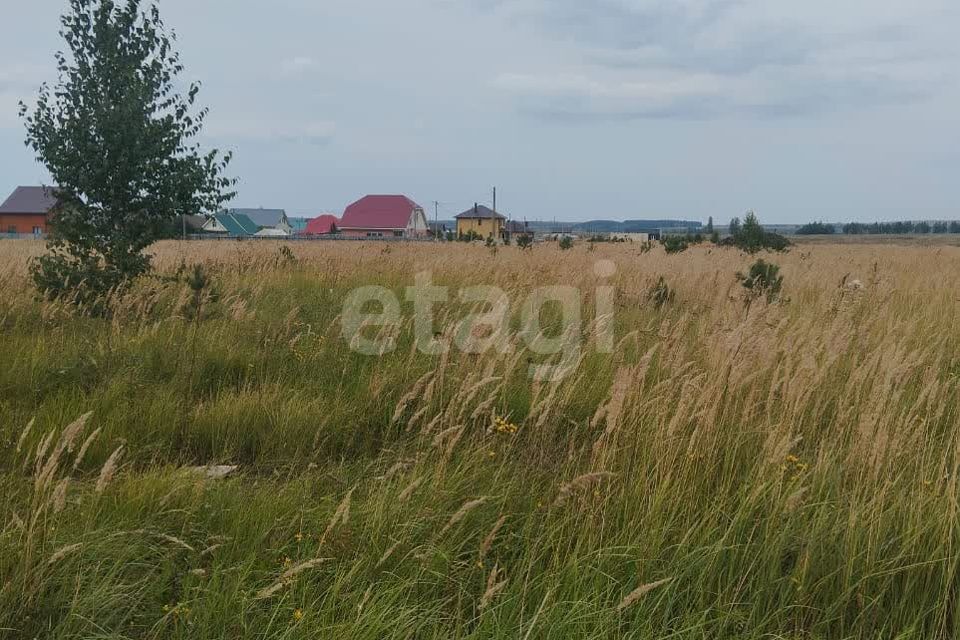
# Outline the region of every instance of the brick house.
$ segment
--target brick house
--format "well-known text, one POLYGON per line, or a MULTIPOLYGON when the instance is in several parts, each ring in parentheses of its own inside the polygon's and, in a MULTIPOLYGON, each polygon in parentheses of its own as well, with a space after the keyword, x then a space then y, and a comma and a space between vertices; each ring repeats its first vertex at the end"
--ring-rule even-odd
POLYGON ((19 186, 0 206, 0 234, 9 234, 32 235, 39 237, 47 233, 48 229, 49 216, 56 203, 56 198, 52 188, 44 187, 31 187, 19 186))

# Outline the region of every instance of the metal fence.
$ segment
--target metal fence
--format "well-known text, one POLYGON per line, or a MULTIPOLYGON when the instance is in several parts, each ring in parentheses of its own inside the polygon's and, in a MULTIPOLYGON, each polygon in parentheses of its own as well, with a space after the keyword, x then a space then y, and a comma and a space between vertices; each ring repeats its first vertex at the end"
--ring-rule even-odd
POLYGON ((42 240, 45 236, 42 234, 35 234, 29 233, 25 234, 15 233, 0 233, 0 240, 42 240))
POLYGON ((434 242, 439 239, 431 237, 353 237, 337 235, 317 235, 313 236, 305 235, 300 236, 294 235, 284 237, 266 236, 237 236, 222 234, 190 234, 179 239, 191 241, 215 241, 256 242, 318 242, 322 241, 339 242, 434 242))

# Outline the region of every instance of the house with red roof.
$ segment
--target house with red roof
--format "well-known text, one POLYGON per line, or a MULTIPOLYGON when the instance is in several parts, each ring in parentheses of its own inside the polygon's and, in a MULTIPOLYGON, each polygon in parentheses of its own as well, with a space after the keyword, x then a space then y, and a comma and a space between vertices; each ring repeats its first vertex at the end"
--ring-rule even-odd
POLYGON ((0 205, 0 234, 31 234, 38 237, 47 233, 49 216, 58 201, 52 188, 20 186, 0 205))
POLYGON ((297 234, 301 236, 318 236, 335 234, 339 231, 340 219, 332 214, 324 214, 308 221, 305 228, 297 234))
POLYGON ((341 220, 337 227, 344 236, 364 238, 419 238, 426 237, 428 233, 428 224, 424 209, 408 197, 400 195, 368 195, 347 207, 341 220))

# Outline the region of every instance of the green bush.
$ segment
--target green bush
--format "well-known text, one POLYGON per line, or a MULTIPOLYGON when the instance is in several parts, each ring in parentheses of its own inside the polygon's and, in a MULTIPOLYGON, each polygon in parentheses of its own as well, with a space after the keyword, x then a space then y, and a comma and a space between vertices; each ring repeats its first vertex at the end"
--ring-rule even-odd
POLYGON ((748 274, 738 273, 736 277, 747 291, 747 303, 764 296, 769 304, 779 299, 783 283, 783 278, 780 274, 780 269, 778 265, 759 259, 750 268, 748 274))
POLYGON ((663 241, 664 250, 669 254, 681 253, 689 248, 689 242, 684 236, 666 236, 663 241))
POLYGON ((648 292, 647 298, 658 310, 675 299, 675 292, 669 286, 663 276, 660 276, 657 282, 648 292))
POLYGON ((790 241, 781 234, 766 231, 760 223, 756 215, 751 210, 746 216, 742 224, 738 218, 734 218, 729 225, 730 236, 724 239, 720 244, 724 246, 733 246, 751 254, 764 250, 780 252, 787 250, 791 245, 790 241))

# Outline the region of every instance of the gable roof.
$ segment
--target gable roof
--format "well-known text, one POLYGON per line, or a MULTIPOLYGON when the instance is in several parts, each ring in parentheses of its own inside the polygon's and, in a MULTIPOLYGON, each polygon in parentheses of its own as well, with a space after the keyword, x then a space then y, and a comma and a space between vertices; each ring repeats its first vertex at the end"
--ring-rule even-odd
POLYGON ((197 231, 202 230, 207 221, 206 217, 199 215, 184 215, 177 218, 176 226, 179 230, 184 224, 188 230, 197 231))
POLYGON ((56 205, 57 201, 53 188, 29 186, 19 186, 14 191, 0 206, 0 214, 30 214, 43 215, 48 213, 56 205))
POLYGON ((506 216, 494 211, 488 207, 481 205, 475 205, 474 207, 456 216, 456 219, 495 219, 506 220, 506 216))
POLYGON ((259 230, 258 225, 251 220, 248 216, 242 214, 226 213, 222 213, 215 216, 216 221, 224 227, 229 235, 238 236, 247 236, 256 234, 259 230))
POLYGON ((369 195, 348 206, 345 211, 339 226, 343 229, 407 229, 414 211, 423 208, 409 198, 401 195, 369 195))
POLYGON ((329 214, 324 214, 307 222, 306 228, 301 233, 305 235, 323 235, 335 232, 337 227, 340 223, 340 219, 333 215, 329 214))
POLYGON ((222 213, 245 216, 251 220, 259 227, 275 227, 285 223, 289 224, 285 210, 281 209, 245 208, 231 208, 222 213))

